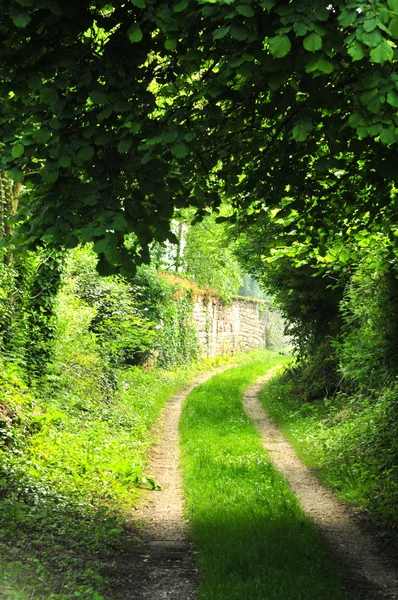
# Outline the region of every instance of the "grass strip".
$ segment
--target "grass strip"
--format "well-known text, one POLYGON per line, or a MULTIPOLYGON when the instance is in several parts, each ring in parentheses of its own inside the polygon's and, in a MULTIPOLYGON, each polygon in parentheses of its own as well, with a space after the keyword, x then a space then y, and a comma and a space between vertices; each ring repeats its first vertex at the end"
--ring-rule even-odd
POLYGON ((187 512, 190 518, 193 538, 199 550, 197 561, 201 573, 200 600, 308 600, 341 600, 347 597, 343 588, 338 566, 328 552, 320 535, 311 521, 303 513, 296 498, 290 491, 284 480, 272 466, 263 448, 258 434, 245 414, 242 403, 242 393, 256 378, 283 361, 282 357, 268 353, 262 358, 216 376, 193 391, 185 403, 181 423, 181 435, 187 512))

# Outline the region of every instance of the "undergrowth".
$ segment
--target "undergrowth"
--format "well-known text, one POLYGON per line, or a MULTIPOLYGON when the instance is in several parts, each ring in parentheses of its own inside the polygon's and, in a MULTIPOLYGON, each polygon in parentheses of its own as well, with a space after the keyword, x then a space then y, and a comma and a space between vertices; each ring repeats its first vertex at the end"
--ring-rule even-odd
POLYGON ((314 525, 304 514, 296 498, 290 491, 285 481, 273 467, 269 460, 256 431, 244 411, 242 404, 242 392, 252 381, 275 365, 284 362, 281 356, 267 354, 263 358, 216 376, 193 391, 189 396, 183 410, 181 426, 187 512, 192 524, 192 536, 199 549, 198 564, 201 574, 201 584, 199 596, 202 600, 260 600, 296 600, 303 599, 342 600, 347 597, 341 585, 338 569, 314 525))
MULTIPOLYGON (((50 376, 51 385, 43 385, 32 392, 24 384, 17 367, 1 363, 0 390, 2 401, 0 408, 0 598, 24 600, 30 597, 55 600, 78 598, 86 600, 115 599, 118 595, 113 589, 120 564, 134 547, 134 529, 131 522, 131 514, 141 486, 155 488, 157 484, 146 470, 147 451, 152 442, 150 430, 169 396, 201 370, 230 362, 250 360, 256 353, 204 361, 170 371, 158 369, 147 371, 134 367, 123 368, 117 374, 118 384, 112 399, 100 398, 96 377, 95 353, 90 352, 90 342, 86 340, 84 360, 90 366, 80 372, 73 387, 67 359, 68 353, 64 346, 62 359, 65 367, 63 379, 56 369, 50 376)), ((78 350, 75 344, 75 362, 78 350)))
POLYGON ((397 403, 398 385, 392 385, 376 391, 358 392, 352 395, 341 393, 309 403, 298 394, 291 379, 285 375, 276 378, 262 390, 261 397, 263 404, 283 430, 294 446, 304 462, 315 470, 322 483, 334 489, 340 498, 366 512, 377 521, 386 535, 398 532, 398 407, 397 403))

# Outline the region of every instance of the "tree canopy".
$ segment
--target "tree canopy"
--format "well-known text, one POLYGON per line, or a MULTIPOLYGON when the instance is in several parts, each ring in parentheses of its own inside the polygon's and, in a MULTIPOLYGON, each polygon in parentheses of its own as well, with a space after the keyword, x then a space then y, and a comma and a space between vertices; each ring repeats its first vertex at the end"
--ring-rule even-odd
POLYGON ((255 221, 264 208, 279 207, 282 216, 294 215, 290 229, 295 238, 322 247, 331 231, 368 228, 371 222, 396 222, 394 187, 397 179, 398 85, 397 63, 398 0, 363 2, 339 0, 329 5, 321 0, 173 0, 166 2, 151 0, 67 2, 63 0, 13 0, 4 7, 0 18, 1 162, 12 178, 26 185, 18 208, 24 245, 43 239, 70 247, 90 241, 101 258, 99 268, 103 273, 149 260, 148 244, 173 238, 169 224, 175 209, 193 205, 201 216, 209 207, 216 210, 225 195, 248 221, 255 221))

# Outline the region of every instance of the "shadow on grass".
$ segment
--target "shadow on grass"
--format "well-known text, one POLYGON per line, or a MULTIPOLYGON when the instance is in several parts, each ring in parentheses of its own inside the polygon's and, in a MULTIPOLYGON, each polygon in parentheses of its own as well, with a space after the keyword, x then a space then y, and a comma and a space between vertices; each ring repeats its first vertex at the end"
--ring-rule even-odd
POLYGON ((64 497, 28 498, 16 495, 0 498, 0 598, 22 600, 33 598, 61 600, 74 597, 92 600, 126 598, 124 590, 132 586, 132 562, 135 566, 135 588, 138 594, 140 561, 137 556, 139 531, 107 506, 96 507, 73 501, 64 497))

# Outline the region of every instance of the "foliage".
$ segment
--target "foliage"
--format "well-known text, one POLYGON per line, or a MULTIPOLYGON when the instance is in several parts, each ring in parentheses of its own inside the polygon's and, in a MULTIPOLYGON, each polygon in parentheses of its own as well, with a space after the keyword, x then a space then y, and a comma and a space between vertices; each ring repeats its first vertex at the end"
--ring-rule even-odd
POLYGON ((25 361, 29 374, 38 377, 44 374, 52 354, 55 337, 55 325, 54 305, 61 280, 63 257, 64 252, 46 248, 36 254, 33 276, 29 286, 29 294, 24 303, 23 312, 26 323, 25 361))
POLYGON ((362 250, 354 273, 346 289, 340 308, 344 324, 342 334, 334 343, 340 362, 340 370, 346 385, 376 388, 398 374, 397 350, 398 330, 398 280, 395 256, 391 257, 391 250, 383 237, 379 237, 376 244, 362 250))
POLYGON ((278 363, 284 362, 287 358, 264 352, 256 361, 216 376, 193 391, 184 406, 181 426, 184 476, 188 512, 192 525, 192 535, 199 549, 197 560, 201 573, 200 598, 235 599, 257 600, 261 597, 271 599, 332 598, 341 600, 347 596, 341 586, 340 574, 320 536, 281 476, 275 470, 262 447, 261 440, 242 408, 242 392, 256 378, 278 363), (287 564, 289 569, 289 577, 285 577, 287 564))
POLYGON ((265 407, 287 435, 306 464, 314 469, 324 484, 335 490, 339 497, 365 511, 374 518, 385 532, 394 533, 398 529, 397 492, 397 466, 398 462, 397 429, 397 387, 395 382, 389 387, 382 386, 376 393, 366 390, 350 395, 342 393, 310 403, 306 402, 288 375, 277 379, 263 389, 261 397, 265 407))
POLYGON ((262 217, 248 227, 243 217, 231 231, 231 235, 236 238, 235 251, 242 265, 272 297, 276 305, 283 315, 286 325, 286 332, 292 339, 301 358, 304 358, 313 352, 330 337, 336 336, 340 329, 339 303, 343 295, 344 287, 349 272, 337 260, 324 263, 322 257, 312 251, 308 244, 291 244, 288 232, 291 224, 288 219, 280 218, 278 213, 273 216, 264 211, 262 217))
MULTIPOLYGON (((63 259, 63 252, 44 247, 28 253, 24 256, 14 256, 11 262, 3 262, 0 266, 0 313, 2 317, 2 349, 11 358, 24 366, 29 377, 34 378, 42 376, 52 355, 55 336, 55 326, 54 306, 56 295, 60 285, 63 259)), ((9 249, 0 251, 0 260, 6 257, 9 249)))
POLYGON ((322 247, 331 231, 341 230, 344 236, 354 229, 365 230, 373 222, 395 223, 394 194, 397 130, 398 81, 396 72, 397 0, 362 3, 360 9, 350 0, 338 0, 327 8, 321 0, 222 2, 175 0, 168 5, 150 0, 137 1, 121 5, 104 0, 64 5, 53 0, 42 0, 39 4, 14 0, 5 7, 0 20, 0 64, 2 164, 14 180, 24 179, 27 187, 18 211, 23 220, 19 245, 31 244, 42 237, 70 246, 91 240, 100 257, 99 270, 111 272, 110 263, 128 270, 149 259, 148 245, 154 240, 174 239, 169 225, 174 209, 193 205, 201 215, 220 204, 220 188, 240 209, 258 211, 264 204, 300 214, 293 237, 302 241, 310 237, 315 245, 322 247), (134 232, 133 244, 126 248, 124 235, 134 232))
POLYGON ((192 291, 189 287, 185 289, 177 285, 169 287, 169 297, 168 302, 164 304, 161 314, 162 326, 157 346, 158 360, 158 364, 164 368, 170 368, 174 365, 181 364, 188 364, 199 358, 200 348, 196 329, 196 325, 193 319, 193 308, 194 296, 192 291))
POLYGON ((236 294, 241 283, 241 270, 233 253, 231 245, 227 241, 223 225, 216 223, 215 216, 207 216, 200 222, 190 227, 186 235, 184 251, 183 250, 184 271, 187 276, 202 287, 209 287, 215 290, 222 296, 227 298, 232 294, 236 294))
MULTIPOLYGON (((67 262, 62 289, 55 305, 58 320, 55 356, 39 386, 33 394, 22 381, 23 370, 14 363, 1 363, 0 376, 0 565, 0 593, 7 589, 8 597, 24 598, 34 596, 62 600, 73 596, 87 600, 118 597, 122 566, 132 548, 131 505, 137 500, 138 486, 156 488, 157 483, 147 471, 147 450, 152 441, 150 430, 167 398, 202 368, 211 367, 213 363, 174 366, 171 372, 157 368, 145 371, 135 366, 117 368, 102 349, 101 335, 92 331, 92 322, 98 311, 73 292, 84 287, 73 271, 79 261, 90 263, 80 271, 89 291, 91 278, 92 259, 87 251, 79 250, 67 262), (113 375, 113 386, 108 385, 110 371, 113 375)), ((182 312, 187 315, 190 309, 188 301, 182 312)), ((176 293, 176 287, 167 283, 167 288, 176 293)), ((103 285, 113 284, 108 279, 103 285)), ((239 360, 250 360, 249 355, 239 360)), ((227 359, 212 362, 225 363, 227 359)))

